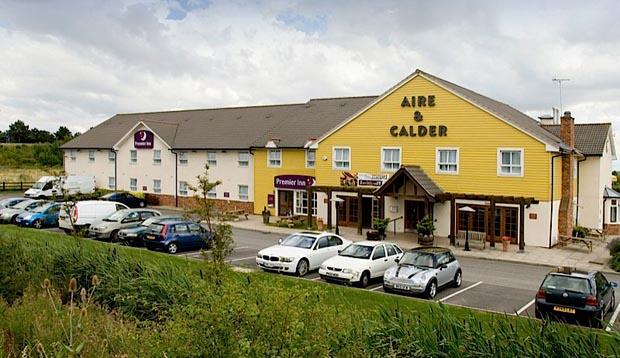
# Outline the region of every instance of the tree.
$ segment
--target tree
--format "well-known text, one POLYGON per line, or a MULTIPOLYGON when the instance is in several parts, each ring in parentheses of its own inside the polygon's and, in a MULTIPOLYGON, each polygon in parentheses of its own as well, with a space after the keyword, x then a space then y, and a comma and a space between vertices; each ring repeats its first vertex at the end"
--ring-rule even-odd
POLYGON ((54 134, 55 139, 64 143, 68 141, 73 138, 73 134, 71 132, 68 128, 64 126, 60 126, 56 132, 54 134))
POLYGON ((30 131, 29 126, 22 121, 21 120, 17 120, 9 126, 9 130, 7 132, 10 142, 15 143, 26 143, 30 142, 30 131))
POLYGON ((46 130, 40 130, 36 128, 33 128, 30 132, 29 138, 29 142, 32 143, 50 143, 55 141, 55 138, 53 134, 46 130))

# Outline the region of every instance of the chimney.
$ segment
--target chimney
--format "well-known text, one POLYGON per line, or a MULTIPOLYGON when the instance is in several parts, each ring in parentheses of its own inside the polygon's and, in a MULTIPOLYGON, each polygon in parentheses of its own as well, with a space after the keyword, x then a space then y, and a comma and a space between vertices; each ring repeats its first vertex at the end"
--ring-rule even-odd
POLYGON ((553 124, 559 124, 560 122, 560 110, 556 107, 552 107, 553 124))
POLYGON ((538 117, 541 125, 550 125, 555 124, 554 121, 554 116, 552 115, 542 115, 538 117))
POLYGON ((562 163, 561 196, 561 200, 559 210, 558 226, 559 234, 565 236, 572 236, 573 224, 574 222, 573 217, 574 177, 574 156, 573 151, 575 143, 575 132, 574 119, 567 110, 561 118, 560 125, 560 138, 569 148, 569 152, 563 154, 561 159, 562 163))

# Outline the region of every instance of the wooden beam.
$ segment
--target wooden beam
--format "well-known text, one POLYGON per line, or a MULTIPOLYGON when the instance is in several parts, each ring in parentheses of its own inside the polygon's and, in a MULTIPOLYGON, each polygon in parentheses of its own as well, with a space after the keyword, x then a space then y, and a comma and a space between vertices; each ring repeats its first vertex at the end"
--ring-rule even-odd
POLYGON ((330 230, 332 227, 332 200, 331 198, 332 194, 331 190, 327 190, 327 226, 330 230))
POLYGON ((362 233, 362 216, 363 218, 362 211, 363 201, 361 192, 358 192, 358 208, 357 227, 357 231, 358 235, 361 235, 362 233))
POLYGON ((524 223, 525 217, 524 213, 525 205, 524 201, 521 201, 520 205, 519 216, 519 252, 524 252, 524 245, 525 247, 524 238, 524 223))
POLYGON ((307 201, 308 205, 307 210, 307 227, 308 229, 312 229, 312 205, 313 199, 312 201, 313 195, 313 191, 311 186, 308 186, 306 190, 307 190, 307 196, 308 200, 307 201))
POLYGON ((455 246, 456 242, 456 202, 454 197, 450 199, 450 244, 451 246, 455 246))
POLYGON ((489 219, 488 228, 490 235, 491 243, 490 241, 490 245, 493 249, 495 246, 495 222, 496 218, 495 213, 496 209, 495 205, 495 201, 493 198, 490 202, 490 212, 489 219))

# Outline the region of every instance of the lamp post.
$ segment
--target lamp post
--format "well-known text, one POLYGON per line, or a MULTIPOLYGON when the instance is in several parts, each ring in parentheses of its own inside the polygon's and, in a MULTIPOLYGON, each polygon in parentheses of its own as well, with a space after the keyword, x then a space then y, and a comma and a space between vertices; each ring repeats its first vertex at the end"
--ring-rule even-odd
POLYGON ((464 251, 470 251, 469 242, 469 221, 470 215, 477 211, 472 208, 468 206, 465 206, 458 209, 458 210, 462 212, 467 213, 466 232, 466 237, 464 251))
POLYGON ((336 216, 336 224, 335 233, 336 235, 340 235, 339 228, 339 204, 343 202, 344 202, 344 200, 340 198, 336 197, 332 199, 331 200, 335 202, 336 216))

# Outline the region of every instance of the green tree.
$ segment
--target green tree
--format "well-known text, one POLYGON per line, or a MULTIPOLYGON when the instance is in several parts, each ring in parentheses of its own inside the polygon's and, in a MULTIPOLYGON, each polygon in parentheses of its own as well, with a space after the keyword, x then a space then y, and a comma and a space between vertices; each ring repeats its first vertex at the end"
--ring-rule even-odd
POLYGON ((72 133, 68 128, 64 126, 60 126, 56 132, 54 134, 55 139, 63 143, 68 141, 73 138, 73 134, 72 133))
POLYGON ((7 132, 9 137, 9 141, 13 143, 30 143, 30 127, 20 120, 17 120, 9 126, 9 130, 7 132))
POLYGON ((55 137, 53 134, 46 130, 42 130, 35 128, 34 128, 30 130, 29 141, 31 143, 51 143, 55 141, 55 137))

